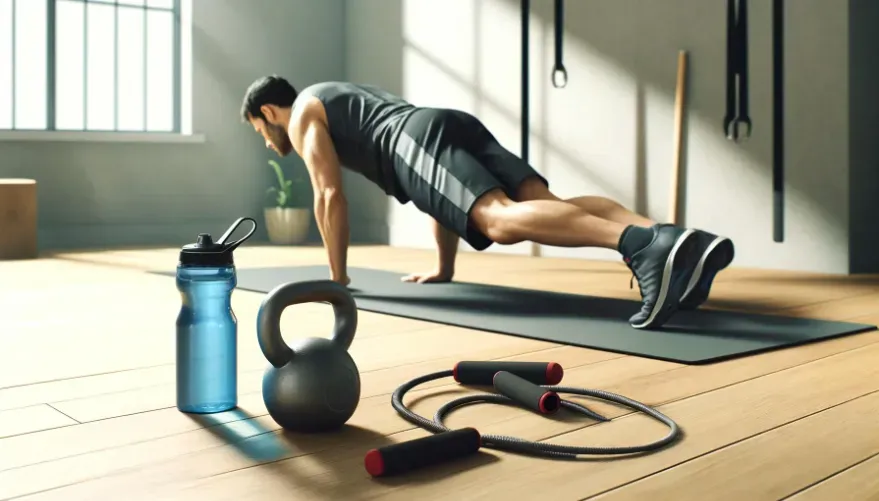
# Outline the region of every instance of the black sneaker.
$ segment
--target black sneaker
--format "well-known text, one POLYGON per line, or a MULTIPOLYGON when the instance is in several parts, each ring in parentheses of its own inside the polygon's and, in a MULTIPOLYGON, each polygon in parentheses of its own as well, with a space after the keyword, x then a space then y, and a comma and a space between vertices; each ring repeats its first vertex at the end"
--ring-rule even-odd
POLYGON ((708 298, 713 281, 717 273, 723 270, 733 261, 735 252, 733 243, 729 238, 715 235, 701 230, 695 230, 697 242, 697 251, 700 257, 681 300, 679 308, 683 310, 693 310, 702 305, 708 298))
POLYGON ((624 256, 624 261, 633 273, 633 279, 637 279, 642 298, 642 309, 628 320, 635 329, 646 329, 660 327, 677 311, 679 302, 695 269, 700 256, 696 251, 698 241, 694 230, 680 228, 675 226, 658 224, 650 228, 653 232, 653 240, 645 247, 631 256, 624 256))

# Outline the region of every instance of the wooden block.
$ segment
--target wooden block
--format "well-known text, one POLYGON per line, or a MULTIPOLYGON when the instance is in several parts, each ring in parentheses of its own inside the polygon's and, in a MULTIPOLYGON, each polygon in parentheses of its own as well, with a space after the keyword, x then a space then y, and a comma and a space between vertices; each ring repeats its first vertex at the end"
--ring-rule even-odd
POLYGON ((0 260, 9 260, 32 259, 37 257, 38 248, 37 243, 37 185, 35 180, 27 179, 0 179, 0 260))

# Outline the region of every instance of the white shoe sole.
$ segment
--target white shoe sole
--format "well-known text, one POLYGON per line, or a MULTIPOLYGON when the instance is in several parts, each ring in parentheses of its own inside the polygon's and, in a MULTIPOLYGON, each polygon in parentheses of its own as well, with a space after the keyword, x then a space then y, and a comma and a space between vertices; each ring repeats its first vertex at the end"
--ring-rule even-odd
POLYGON ((658 296, 649 315, 645 321, 637 324, 632 324, 633 328, 640 329, 652 325, 656 317, 663 309, 668 295, 670 282, 677 252, 684 243, 691 238, 694 238, 695 234, 694 230, 689 229, 684 231, 675 243, 670 252, 664 267, 662 279, 658 296))

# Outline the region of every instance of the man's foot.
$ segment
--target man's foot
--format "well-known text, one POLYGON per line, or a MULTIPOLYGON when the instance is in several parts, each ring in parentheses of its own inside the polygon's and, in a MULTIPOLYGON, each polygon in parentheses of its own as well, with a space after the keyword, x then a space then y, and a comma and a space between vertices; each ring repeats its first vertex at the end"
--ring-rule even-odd
POLYGON ((708 298, 713 281, 717 273, 726 268, 734 260, 734 245, 729 238, 715 235, 701 230, 696 230, 695 235, 698 243, 696 247, 699 255, 699 260, 691 277, 678 307, 683 310, 693 310, 702 305, 708 298))
POLYGON ((694 230, 681 228, 670 225, 656 225, 650 228, 630 227, 633 234, 631 238, 624 235, 620 246, 624 260, 633 273, 638 282, 642 298, 642 309, 630 318, 630 324, 637 329, 647 329, 660 327, 677 311, 679 302, 694 271, 700 256, 695 250, 698 242, 694 230), (626 245, 628 240, 634 240, 637 238, 643 240, 643 245, 637 245, 633 252, 632 245, 626 245), (652 233, 652 238, 643 238, 649 235, 644 231, 652 233))

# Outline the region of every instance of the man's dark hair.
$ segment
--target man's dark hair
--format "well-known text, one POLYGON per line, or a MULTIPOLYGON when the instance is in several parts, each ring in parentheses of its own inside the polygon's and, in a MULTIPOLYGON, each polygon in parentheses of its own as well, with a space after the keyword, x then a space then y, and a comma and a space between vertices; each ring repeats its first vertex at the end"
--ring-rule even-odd
POLYGON ((266 120, 260 108, 264 105, 275 105, 281 107, 291 107, 299 92, 285 79, 276 75, 272 75, 259 78, 250 85, 245 94, 241 108, 241 117, 243 121, 247 122, 252 118, 260 118, 266 120))

